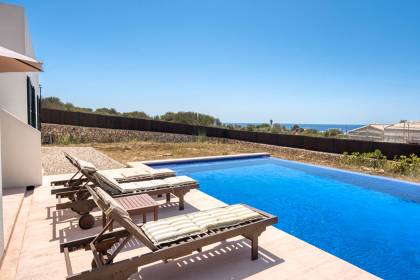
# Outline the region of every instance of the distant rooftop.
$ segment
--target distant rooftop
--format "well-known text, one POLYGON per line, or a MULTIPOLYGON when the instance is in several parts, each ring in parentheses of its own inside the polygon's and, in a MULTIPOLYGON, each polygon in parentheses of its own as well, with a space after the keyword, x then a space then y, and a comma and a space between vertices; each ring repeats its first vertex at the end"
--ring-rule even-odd
POLYGON ((405 129, 416 130, 420 130, 420 121, 406 121, 408 122, 403 122, 387 126, 386 129, 405 129))

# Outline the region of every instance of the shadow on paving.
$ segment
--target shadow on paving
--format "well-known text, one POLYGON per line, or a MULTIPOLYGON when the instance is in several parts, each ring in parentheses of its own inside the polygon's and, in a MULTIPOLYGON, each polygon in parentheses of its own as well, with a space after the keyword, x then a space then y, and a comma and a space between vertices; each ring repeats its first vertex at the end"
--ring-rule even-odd
POLYGON ((140 268, 139 273, 131 276, 129 279, 135 280, 138 279, 242 279, 253 275, 274 266, 284 263, 284 260, 272 254, 263 248, 259 246, 259 259, 251 262, 251 247, 250 242, 244 238, 233 241, 225 241, 213 248, 208 250, 171 261, 167 263, 161 262, 140 268))

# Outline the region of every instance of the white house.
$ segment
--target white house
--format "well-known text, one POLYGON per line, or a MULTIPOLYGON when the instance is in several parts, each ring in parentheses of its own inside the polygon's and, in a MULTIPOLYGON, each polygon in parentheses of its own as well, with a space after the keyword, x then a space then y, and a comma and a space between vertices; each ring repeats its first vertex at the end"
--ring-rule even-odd
MULTIPOLYGON (((40 89, 37 73, 29 72, 21 72, 17 73, 0 73, 0 171, 0 260, 4 250, 2 197, 3 189, 8 188, 42 185, 41 155, 41 136, 38 127, 40 122, 39 117, 40 89)), ((11 51, 33 58, 35 57, 24 11, 22 7, 12 5, 0 4, 0 44, 2 52, 11 51)), ((4 60, 0 60, 2 70, 6 68, 4 60)))
POLYGON ((420 121, 406 121, 390 125, 376 124, 367 125, 350 131, 348 133, 349 138, 358 140, 377 141, 389 142, 398 143, 403 143, 420 144, 420 121))
POLYGON ((348 131, 347 135, 348 135, 349 138, 357 140, 378 141, 383 141, 385 128, 388 125, 380 124, 372 124, 361 127, 348 131))
POLYGON ((384 141, 389 142, 403 143, 420 144, 420 121, 406 121, 395 124, 386 127, 384 133, 384 141))

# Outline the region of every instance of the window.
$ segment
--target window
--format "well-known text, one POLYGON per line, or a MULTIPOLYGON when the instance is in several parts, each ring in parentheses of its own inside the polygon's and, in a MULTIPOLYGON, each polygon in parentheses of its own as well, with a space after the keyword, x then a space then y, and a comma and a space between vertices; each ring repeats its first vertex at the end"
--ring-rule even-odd
POLYGON ((36 116, 37 112, 36 107, 36 102, 37 100, 34 86, 33 86, 29 77, 27 77, 27 108, 28 124, 35 128, 39 128, 37 126, 37 120, 36 116))

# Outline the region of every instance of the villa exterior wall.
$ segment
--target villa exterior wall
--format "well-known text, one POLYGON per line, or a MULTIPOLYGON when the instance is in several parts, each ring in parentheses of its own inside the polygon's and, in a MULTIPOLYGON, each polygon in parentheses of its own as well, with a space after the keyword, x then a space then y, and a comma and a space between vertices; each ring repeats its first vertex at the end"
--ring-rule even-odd
MULTIPOLYGON (((3 213, 2 198, 3 188, 12 187, 22 187, 30 185, 40 185, 42 182, 42 177, 40 143, 40 132, 34 128, 29 123, 29 116, 31 116, 32 124, 35 128, 40 121, 37 113, 39 110, 37 101, 40 95, 38 73, 0 73, 0 186, 0 261, 4 252, 3 213), (34 87, 29 93, 34 93, 32 110, 33 114, 28 115, 28 87, 29 83, 34 87)), ((28 28, 24 8, 18 6, 0 3, 0 45, 6 48, 22 54, 28 56, 35 58, 34 51, 32 47, 31 37, 28 28)))
POLYGON ((1 130, 1 148, 2 152, 1 156, 2 160, 2 174, 3 188, 19 187, 30 186, 30 185, 37 186, 42 185, 41 148, 41 135, 40 131, 30 126, 16 118, 12 115, 4 110, 0 110, 0 117, 2 125, 1 130))
MULTIPOLYGON (((3 214, 3 194, 2 177, 2 173, 0 168, 0 265, 1 265, 4 252, 4 233, 3 214)), ((0 122, 0 167, 2 166, 1 157, 1 132, 2 128, 1 121, 0 122)))
MULTIPOLYGON (((3 109, 9 112, 22 121, 28 123, 27 98, 27 77, 29 77, 34 88, 36 97, 40 96, 39 80, 38 73, 2 73, 0 76, 0 109, 3 109)), ((0 45, 7 48, 30 57, 35 57, 25 15, 24 8, 17 6, 4 4, 0 4, 0 45)))

